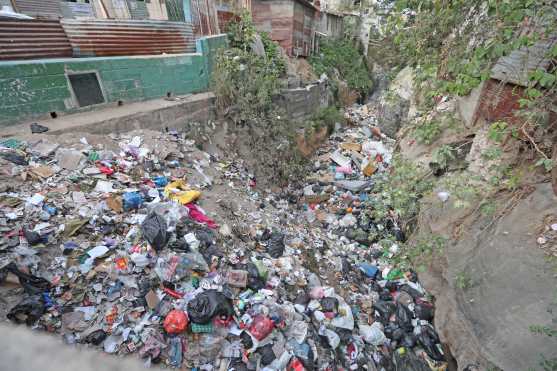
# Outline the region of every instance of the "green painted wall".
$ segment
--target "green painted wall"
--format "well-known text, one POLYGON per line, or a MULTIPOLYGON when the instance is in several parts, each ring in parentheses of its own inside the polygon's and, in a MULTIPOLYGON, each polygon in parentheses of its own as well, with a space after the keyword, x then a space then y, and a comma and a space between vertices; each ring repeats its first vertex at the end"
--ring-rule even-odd
POLYGON ((107 103, 122 101, 137 101, 165 97, 168 91, 175 95, 208 91, 210 83, 213 57, 217 49, 226 45, 226 36, 220 35, 197 40, 197 53, 189 54, 158 56, 74 58, 0 62, 0 126, 5 126, 36 117, 42 117, 51 112, 68 113, 91 109, 91 107, 79 107, 72 93, 67 75, 76 72, 96 72, 107 103))

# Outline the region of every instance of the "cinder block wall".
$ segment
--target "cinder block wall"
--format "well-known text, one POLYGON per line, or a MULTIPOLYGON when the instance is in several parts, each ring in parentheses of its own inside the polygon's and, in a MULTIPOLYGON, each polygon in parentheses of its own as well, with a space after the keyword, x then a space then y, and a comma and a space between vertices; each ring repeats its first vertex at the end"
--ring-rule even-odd
POLYGON ((227 41, 225 35, 218 35, 197 40, 197 52, 193 54, 116 57, 72 58, 0 62, 0 127, 35 118, 49 117, 50 113, 62 114, 86 110, 120 101, 124 102, 145 100, 163 97, 170 93, 174 95, 180 95, 207 91, 210 85, 212 68, 212 60, 218 48, 225 46, 227 41), (97 74, 105 102, 96 106, 79 107, 70 85, 67 74, 92 72, 97 74))

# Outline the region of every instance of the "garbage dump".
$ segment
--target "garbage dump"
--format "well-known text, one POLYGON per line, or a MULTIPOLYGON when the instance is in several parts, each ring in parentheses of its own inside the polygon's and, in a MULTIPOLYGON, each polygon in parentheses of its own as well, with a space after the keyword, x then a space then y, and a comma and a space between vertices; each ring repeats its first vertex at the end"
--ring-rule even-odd
POLYGON ((371 114, 359 107, 349 110, 353 124, 336 132, 314 157, 313 169, 302 187, 293 187, 277 192, 254 187, 254 178, 240 159, 221 157, 203 152, 181 132, 171 131, 157 134, 153 148, 140 133, 107 137, 114 146, 90 145, 84 137, 76 146, 62 146, 43 139, 36 141, 3 140, 0 144, 0 163, 3 179, 19 179, 19 184, 3 181, 0 190, 0 226, 1 230, 0 281, 19 300, 7 309, 7 318, 12 322, 60 335, 67 344, 91 347, 114 355, 137 354, 146 364, 197 370, 444 370, 447 366, 440 340, 433 326, 434 304, 419 282, 416 272, 400 270, 396 263, 399 242, 403 237, 394 215, 387 220, 373 220, 363 211, 373 201, 374 179, 389 173, 394 142, 374 127, 371 114), (208 195, 217 199, 211 214, 204 203, 208 195), (377 236, 390 237, 390 246, 379 246, 377 236))

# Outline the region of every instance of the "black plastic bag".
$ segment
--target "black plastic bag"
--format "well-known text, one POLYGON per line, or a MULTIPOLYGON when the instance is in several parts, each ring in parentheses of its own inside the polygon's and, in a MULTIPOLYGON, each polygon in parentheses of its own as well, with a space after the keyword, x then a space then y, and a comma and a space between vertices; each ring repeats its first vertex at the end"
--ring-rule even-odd
POLYGON ((405 331, 396 324, 391 322, 388 322, 384 327, 384 332, 385 336, 393 341, 397 341, 397 342, 401 341, 404 337, 405 333, 405 331))
POLYGON ((50 282, 43 278, 28 274, 23 272, 18 269, 14 262, 5 267, 6 271, 10 272, 18 277, 20 283, 23 287, 26 293, 32 295, 41 294, 45 292, 50 291, 51 287, 50 282))
POLYGON ((437 361, 445 361, 445 358, 441 348, 440 340, 435 330, 430 326, 421 326, 419 335, 417 337, 418 341, 430 358, 437 361))
POLYGON ((423 302, 416 304, 414 309, 416 317, 421 320, 426 320, 424 321, 432 322, 434 317, 434 308, 432 304, 426 302, 423 302))
POLYGON ((178 251, 184 252, 188 252, 190 251, 190 247, 187 242, 183 239, 177 239, 169 244, 168 247, 173 250, 178 251))
POLYGON ((398 284, 394 281, 387 281, 385 285, 385 289, 389 290, 389 292, 393 292, 397 291, 398 287, 398 284))
POLYGON ((83 339, 85 343, 94 344, 92 345, 98 346, 103 343, 103 342, 107 337, 108 336, 106 332, 101 329, 100 329, 93 332, 88 335, 83 339))
POLYGON ((395 370, 408 371, 429 371, 431 370, 427 363, 426 363, 416 355, 412 352, 406 352, 402 354, 398 352, 394 352, 394 355, 393 359, 395 367, 395 370))
POLYGON ((393 298, 389 289, 383 287, 379 293, 380 300, 385 301, 392 301, 393 299, 393 298))
POLYGON ((332 312, 337 313, 338 311, 338 307, 339 303, 338 299, 337 299, 333 297, 325 297, 320 300, 321 307, 323 312, 332 312))
POLYGON ((413 313, 404 305, 400 303, 397 304, 396 313, 396 321, 399 327, 408 332, 413 330, 412 322, 413 313))
POLYGON ((222 251, 217 245, 213 244, 213 245, 201 250, 201 254, 207 262, 211 262, 213 259, 213 257, 221 258, 225 255, 222 251))
POLYGON ((162 250, 166 245, 168 241, 169 237, 167 233, 167 225, 166 221, 164 217, 157 213, 153 212, 144 220, 141 226, 143 235, 152 247, 157 251, 162 250))
POLYGON ((45 303, 42 295, 34 295, 25 298, 9 311, 7 318, 14 322, 18 324, 22 324, 24 323, 29 326, 32 326, 46 311, 45 303))
POLYGON ((233 359, 228 366, 227 370, 230 371, 249 371, 246 365, 242 360, 243 359, 239 358, 237 359, 233 359))
POLYGON ((31 123, 30 126, 31 133, 34 134, 44 133, 50 130, 49 129, 49 128, 45 126, 41 125, 37 123, 31 123))
POLYGON ((378 370, 382 370, 382 369, 386 370, 391 371, 395 370, 394 366, 392 362, 391 357, 384 354, 380 352, 375 352, 373 355, 373 359, 375 364, 376 364, 378 370))
POLYGON ((23 233, 28 243, 32 246, 36 245, 42 242, 42 238, 40 234, 31 230, 24 228, 23 233))
POLYGON ((382 290, 381 286, 375 281, 370 281, 368 285, 369 290, 380 293, 382 290))
POLYGON ((276 357, 273 350, 273 344, 268 344, 259 348, 256 352, 261 355, 261 364, 262 366, 266 366, 273 362, 276 358, 276 357))
POLYGON ((284 240, 285 236, 281 233, 275 232, 273 233, 272 233, 268 242, 267 243, 267 251, 272 258, 278 258, 282 256, 284 252, 285 248, 284 240))
POLYGON ((375 311, 379 313, 379 318, 380 322, 384 323, 389 322, 391 315, 395 312, 396 308, 396 304, 389 302, 383 301, 379 301, 375 303, 374 302, 373 307, 375 311))
POLYGON ((257 267, 251 262, 247 264, 248 277, 248 281, 247 286, 252 289, 256 291, 257 291, 265 287, 266 282, 260 277, 257 267))
POLYGON ((417 342, 417 340, 416 336, 412 333, 406 333, 400 341, 400 345, 409 349, 411 349, 415 347, 417 342))
POLYGON ((175 230, 176 238, 178 239, 182 239, 185 235, 189 233, 190 226, 183 221, 179 221, 176 226, 175 230))
POLYGON ((251 349, 253 346, 253 340, 251 336, 249 335, 247 331, 243 331, 240 336, 240 339, 244 349, 251 349))
POLYGON ((0 152, 0 157, 17 165, 21 166, 25 166, 30 165, 25 157, 12 152, 0 152))
POLYGON ((229 316, 233 314, 233 309, 228 299, 221 293, 214 290, 208 290, 201 293, 188 303, 187 308, 187 312, 190 319, 193 323, 200 324, 207 324, 216 316, 229 316))
POLYGON ((200 243, 200 248, 203 249, 207 249, 215 245, 215 236, 213 231, 208 228, 203 227, 197 229, 194 234, 199 241, 200 243))
POLYGON ((406 292, 407 293, 415 300, 424 296, 422 293, 408 285, 404 285, 400 287, 400 291, 406 292))

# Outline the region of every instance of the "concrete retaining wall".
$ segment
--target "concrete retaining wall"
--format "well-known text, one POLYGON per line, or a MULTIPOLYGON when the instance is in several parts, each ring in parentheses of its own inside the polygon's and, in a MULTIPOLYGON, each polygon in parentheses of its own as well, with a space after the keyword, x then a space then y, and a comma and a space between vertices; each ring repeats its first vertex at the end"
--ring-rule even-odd
POLYGON ((321 80, 317 82, 303 87, 292 89, 283 90, 280 95, 275 99, 276 103, 282 107, 287 113, 290 118, 298 121, 307 119, 319 111, 320 109, 328 107, 330 96, 328 80, 321 80))
POLYGON ((212 60, 216 50, 226 44, 226 36, 220 35, 199 39, 196 46, 197 52, 192 54, 122 57, 78 58, 0 62, 0 127, 35 118, 46 118, 50 113, 61 114, 82 111, 119 101, 126 102, 138 101, 163 97, 169 93, 173 96, 208 91, 212 69, 212 60), (68 79, 68 74, 90 72, 96 73, 100 84, 105 103, 92 106, 80 107, 68 79))

